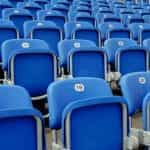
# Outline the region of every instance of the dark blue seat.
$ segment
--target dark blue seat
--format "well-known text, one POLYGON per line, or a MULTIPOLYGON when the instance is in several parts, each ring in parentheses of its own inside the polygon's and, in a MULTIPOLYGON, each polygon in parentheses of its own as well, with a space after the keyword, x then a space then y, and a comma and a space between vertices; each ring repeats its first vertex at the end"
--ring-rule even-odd
POLYGON ((46 90, 49 84, 55 80, 57 76, 57 66, 56 57, 52 50, 49 47, 44 41, 36 39, 19 39, 17 40, 8 40, 3 43, 2 48, 2 54, 3 68, 6 73, 7 73, 7 77, 6 79, 11 81, 13 85, 14 84, 19 85, 27 89, 30 94, 31 95, 33 100, 36 100, 41 99, 46 97, 46 90))

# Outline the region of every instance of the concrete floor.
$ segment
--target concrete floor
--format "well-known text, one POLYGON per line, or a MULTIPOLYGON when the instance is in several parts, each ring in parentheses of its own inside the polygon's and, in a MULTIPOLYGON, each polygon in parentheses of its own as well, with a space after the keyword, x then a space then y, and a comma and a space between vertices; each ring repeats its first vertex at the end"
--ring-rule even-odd
MULTIPOLYGON (((137 113, 132 119, 132 124, 134 128, 142 128, 142 122, 141 113, 137 113)), ((46 137, 48 150, 52 150, 51 149, 50 147, 52 146, 50 146, 51 144, 51 130, 47 128, 46 129, 46 137)))

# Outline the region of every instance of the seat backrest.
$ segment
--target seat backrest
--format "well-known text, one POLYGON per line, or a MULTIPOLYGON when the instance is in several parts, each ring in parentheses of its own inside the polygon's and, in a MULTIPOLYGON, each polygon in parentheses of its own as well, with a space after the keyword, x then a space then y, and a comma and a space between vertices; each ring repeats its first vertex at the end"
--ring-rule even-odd
POLYGON ((67 150, 68 149, 74 150, 85 149, 90 149, 94 150, 101 149, 113 149, 117 150, 124 149, 124 145, 125 143, 124 138, 127 137, 128 128, 128 124, 127 109, 126 103, 123 97, 100 97, 98 98, 90 98, 86 100, 82 101, 79 101, 72 103, 66 107, 63 113, 63 133, 64 144, 67 150), (89 141, 90 138, 90 143, 89 141))
POLYGON ((124 27, 121 23, 111 22, 112 23, 106 22, 108 23, 103 23, 98 25, 98 29, 100 30, 101 35, 101 39, 103 43, 104 43, 104 42, 106 39, 108 31, 112 29, 119 29, 117 28, 122 29, 124 29, 124 27))
POLYGON ((88 47, 72 49, 71 50, 68 54, 68 65, 70 74, 74 77, 94 77, 106 79, 107 71, 107 56, 104 50, 96 47, 92 47, 86 46, 88 47), (97 66, 98 67, 93 67, 93 66, 97 66), (85 67, 86 65, 86 69, 85 67))
POLYGON ((39 11, 38 10, 37 15, 39 20, 45 20, 54 22, 55 24, 63 30, 64 30, 64 25, 66 21, 66 17, 65 16, 60 14, 61 13, 49 11, 43 10, 39 11))
MULTIPOLYGON (((12 21, 6 20, 0 20, 0 34, 4 36, 0 36, 0 48, 2 45, 2 44, 5 40, 14 39, 18 38, 18 34, 15 26, 12 21)), ((1 53, 0 54, 0 62, 2 62, 1 53)), ((1 52, 1 49, 0 50, 1 52)))
POLYGON ((88 48, 89 47, 96 47, 95 43, 91 42, 93 41, 83 40, 77 40, 73 39, 75 40, 63 40, 59 42, 58 46, 58 50, 60 58, 60 65, 65 66, 65 68, 67 64, 67 60, 69 51, 71 51, 71 49, 76 48, 78 48, 87 47, 88 44, 88 48))
POLYGON ((73 35, 74 31, 81 28, 81 29, 84 28, 93 28, 93 25, 91 23, 87 22, 68 22, 67 24, 66 22, 64 26, 65 36, 66 39, 71 39, 73 35))
POLYGON ((3 18, 6 19, 13 21, 16 27, 20 34, 20 38, 23 38, 24 34, 23 36, 23 25, 25 21, 33 20, 33 18, 29 11, 24 9, 14 8, 8 8, 4 10, 3 11, 3 18))
POLYGON ((8 1, 1 1, 0 4, 0 16, 2 19, 2 11, 7 8, 12 8, 14 6, 8 1))
POLYGON ((84 100, 84 99, 96 97, 101 96, 99 97, 112 96, 112 93, 110 88, 106 82, 104 80, 96 78, 72 78, 74 79, 69 79, 61 81, 57 81, 51 84, 50 85, 48 89, 48 100, 50 116, 50 127, 53 129, 60 129, 61 127, 62 114, 66 106, 74 101, 84 100), (65 92, 64 90, 65 88, 65 92))
POLYGON ((111 29, 109 30, 107 35, 108 39, 111 38, 129 38, 130 40, 131 36, 132 38, 130 30, 125 28, 119 28, 121 29, 117 28, 115 29, 111 29))
POLYGON ((26 22, 25 22, 24 26, 25 34, 25 38, 29 38, 29 37, 33 39, 40 39, 45 41, 53 51, 57 56, 58 54, 57 45, 60 40, 62 40, 63 36, 62 38, 62 33, 61 29, 58 28, 53 22, 49 21, 28 21, 26 22))
POLYGON ((114 38, 106 40, 104 44, 104 48, 106 51, 108 55, 109 62, 113 64, 115 63, 115 58, 116 52, 117 52, 119 48, 124 48, 132 46, 136 46, 137 45, 136 42, 127 38, 114 38))
POLYGON ((14 149, 18 149, 19 146, 22 150, 28 149, 31 150, 35 149, 36 150, 45 150, 46 146, 45 143, 44 130, 43 121, 40 113, 33 108, 30 97, 26 90, 23 88, 18 86, 8 85, 1 85, 0 88, 0 111, 0 131, 1 133, 0 138, 1 142, 0 144, 1 148, 6 149, 4 150, 14 149), (9 140, 9 145, 8 143, 9 140))
POLYGON ((73 39, 82 39, 89 40, 93 42, 98 46, 96 47, 100 47, 101 43, 101 39, 100 34, 98 29, 94 28, 90 28, 84 27, 86 28, 78 28, 74 30, 73 35, 72 34, 73 39))
POLYGON ((150 38, 150 28, 144 28, 140 30, 140 43, 142 46, 143 41, 150 38))
POLYGON ((150 90, 150 73, 146 72, 137 72, 133 73, 130 73, 126 75, 125 75, 121 78, 120 83, 121 88, 124 98, 127 100, 129 112, 129 115, 133 115, 134 114, 138 111, 141 110, 144 98, 146 95, 150 90))
POLYGON ((147 23, 133 23, 128 26, 130 30, 132 33, 132 35, 133 39, 139 42, 141 41, 139 41, 140 39, 139 35, 140 37, 140 31, 145 28, 150 28, 150 25, 147 23))
POLYGON ((128 73, 135 72, 148 71, 149 69, 149 51, 145 48, 137 46, 135 46, 133 47, 123 48, 118 50, 116 56, 116 71, 121 73, 121 75, 127 74, 128 73))
POLYGON ((49 47, 45 42, 37 39, 22 39, 18 40, 9 40, 4 42, 2 46, 2 51, 3 69, 7 72, 8 76, 8 79, 12 81, 12 83, 18 85, 22 86, 27 89, 31 96, 36 98, 37 99, 46 94, 46 90, 48 86, 48 84, 52 82, 56 79, 57 73, 57 68, 56 57, 52 50, 49 47))
POLYGON ((31 2, 18 3, 17 6, 17 7, 22 9, 26 9, 33 15, 34 19, 36 19, 36 15, 37 11, 41 10, 42 8, 43 7, 39 7, 41 6, 33 1, 29 1, 31 2))

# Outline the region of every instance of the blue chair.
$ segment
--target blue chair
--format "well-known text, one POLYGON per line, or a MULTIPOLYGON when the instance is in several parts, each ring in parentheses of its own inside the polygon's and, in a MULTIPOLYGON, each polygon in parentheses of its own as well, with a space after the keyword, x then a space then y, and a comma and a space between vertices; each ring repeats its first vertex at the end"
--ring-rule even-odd
MULTIPOLYGON (((73 78, 75 79, 70 79, 62 81, 58 81, 51 84, 48 89, 48 99, 50 114, 51 115, 50 122, 50 127, 55 135, 57 130, 61 128, 62 130, 62 141, 64 148, 68 149, 80 149, 80 148, 84 150, 89 148, 94 150, 103 149, 110 149, 112 148, 117 150, 122 149, 125 141, 123 139, 127 137, 128 127, 128 121, 126 104, 125 100, 121 97, 113 97, 112 93, 110 88, 104 80, 95 78, 73 78), (110 132, 109 139, 107 135, 106 137, 106 132, 110 132), (81 128, 76 127, 73 125, 78 124, 81 128), (96 119, 98 115, 101 119, 96 119), (94 124, 92 123, 89 124, 89 122, 95 122, 94 124), (118 134, 114 138, 114 134, 118 134), (103 142, 99 142, 100 138, 103 142), (65 87, 66 92, 63 91, 65 87), (59 102, 61 98, 61 103, 59 102), (91 139, 89 143, 89 138, 91 139)), ((53 144, 54 148, 57 142, 53 139, 53 144)))
POLYGON ((72 40, 66 40, 68 39, 60 41, 58 45, 58 49, 60 60, 60 66, 66 69, 67 71, 67 63, 68 53, 72 50, 70 49, 77 48, 83 48, 88 46, 89 47, 96 47, 95 43, 91 42, 93 41, 83 40, 74 40, 76 39, 72 40))
POLYGON ((32 105, 30 96, 29 95, 25 89, 21 87, 12 85, 1 85, 0 88, 0 117, 0 131, 1 133, 0 138, 1 142, 0 144, 1 148, 7 150, 12 149, 17 150, 19 146, 22 150, 33 150, 33 149, 37 150, 41 149, 42 150, 46 150, 45 138, 44 127, 43 121, 41 113, 34 109, 32 105), (9 140, 9 145, 8 143, 9 140))
POLYGON ((8 8, 4 10, 3 9, 2 16, 3 14, 3 19, 5 19, 13 21, 16 27, 19 32, 20 39, 21 38, 25 37, 24 36, 23 31, 23 25, 25 21, 33 20, 33 18, 29 11, 24 9, 12 8, 8 8))
POLYGON ((127 48, 132 46, 136 46, 137 44, 136 42, 127 38, 114 38, 106 40, 104 44, 104 48, 107 53, 108 57, 108 62, 111 64, 112 70, 116 70, 114 69, 115 63, 115 59, 117 51, 121 48, 127 48))
POLYGON ((65 16, 67 16, 69 9, 65 7, 60 7, 60 5, 55 5, 51 7, 51 11, 52 10, 60 12, 65 16))
POLYGON ((102 23, 107 22, 111 22, 109 23, 116 22, 120 23, 121 21, 121 20, 118 16, 110 14, 106 15, 104 15, 101 21, 102 23))
POLYGON ((34 2, 38 4, 38 5, 42 7, 43 10, 45 7, 45 5, 49 4, 49 0, 33 0, 34 2))
MULTIPOLYGON (((14 39, 18 38, 19 34, 17 31, 15 26, 12 21, 6 20, 0 20, 0 35, 1 33, 0 40, 0 46, 1 48, 2 44, 5 40, 14 39)), ((0 49, 0 66, 2 64, 1 51, 0 49)))
POLYGON ((128 39, 132 38, 132 35, 129 29, 125 28, 113 28, 115 29, 110 29, 107 33, 107 39, 114 38, 130 38, 128 39))
POLYGON ((65 35, 66 40, 67 39, 71 39, 75 30, 75 29, 82 28, 80 29, 85 28, 93 28, 93 25, 91 23, 87 22, 69 22, 65 23, 64 27, 65 35))
POLYGON ((36 3, 32 1, 30 2, 19 3, 18 2, 17 7, 21 9, 26 9, 33 15, 34 19, 36 19, 36 15, 37 11, 41 10, 43 8, 39 7, 41 6, 36 3))
POLYGON ((129 18, 128 16, 127 24, 138 23, 144 23, 144 19, 140 16, 136 17, 138 16, 130 16, 129 18))
POLYGON ((150 14, 148 15, 143 15, 144 22, 146 23, 150 23, 150 14))
POLYGON ((138 42, 139 44, 140 42, 140 31, 145 28, 150 28, 150 25, 147 23, 133 23, 128 26, 128 27, 130 30, 132 34, 132 38, 138 42))
MULTIPOLYGON (((111 22, 112 23, 107 22, 105 23, 99 24, 98 27, 99 30, 101 35, 101 40, 104 45, 104 42, 107 38, 109 30, 116 29, 124 29, 124 27, 121 23, 111 22)), ((116 36, 120 37, 121 36, 120 33, 116 36)))
POLYGON ((53 22, 47 21, 28 21, 26 22, 25 22, 24 26, 25 38, 40 39, 45 41, 49 46, 53 52, 57 55, 58 55, 58 51, 57 46, 58 42, 63 39, 63 35, 61 29, 58 28, 53 22))
POLYGON ((118 150, 123 149, 123 148, 125 144, 124 138, 127 137, 128 131, 128 118, 126 101, 121 97, 99 97, 95 98, 89 98, 83 101, 81 100, 82 101, 73 102, 67 106, 64 110, 63 114, 63 118, 62 122, 63 126, 63 143, 65 148, 67 149, 71 147, 72 150, 74 149, 78 149, 79 150, 80 148, 84 150, 87 149, 97 150, 102 149, 104 150, 109 149, 113 149, 118 150), (91 139, 89 143, 89 138, 91 139), (76 128, 76 124, 78 125, 76 128), (96 118, 98 117, 99 119, 96 118), (101 142, 98 141, 100 140, 101 142))
POLYGON ((27 89, 31 96, 33 100, 40 100, 46 97, 46 90, 49 84, 55 80, 57 76, 57 66, 56 57, 52 50, 49 47, 45 42, 37 39, 20 39, 18 40, 9 40, 4 42, 2 46, 2 53, 3 69, 6 73, 7 75, 6 80, 11 80, 12 84, 19 85, 27 89))
POLYGON ((71 49, 68 53, 67 60, 68 60, 67 64, 68 66, 69 74, 74 77, 94 77, 106 79, 107 77, 107 57, 106 52, 102 49, 96 48, 98 47, 94 47, 86 46, 88 47, 80 48, 75 48, 71 49), (92 67, 95 66, 97 67, 92 67))
POLYGON ((112 92, 109 86, 103 79, 93 78, 88 78, 82 77, 80 78, 76 78, 58 81, 56 81, 49 85, 47 92, 48 96, 49 113, 51 117, 49 118, 50 128, 56 130, 61 129, 62 127, 61 123, 62 119, 62 114, 66 106, 71 103, 76 101, 83 100, 90 98, 109 96, 113 96, 112 92), (64 90, 65 88, 65 92, 64 90))
POLYGON ((67 20, 66 17, 58 12, 56 12, 45 10, 41 10, 37 12, 37 16, 38 20, 40 20, 53 21, 57 26, 61 28, 62 32, 64 29, 64 25, 67 20))
POLYGON ((96 21, 94 17, 87 15, 83 15, 82 13, 78 13, 75 17, 75 21, 80 22, 88 22, 91 23, 94 27, 96 25, 96 21))
POLYGON ((142 28, 140 31, 140 37, 139 35, 140 39, 140 43, 142 46, 143 41, 150 38, 150 26, 146 28, 142 28))
POLYGON ((119 49, 116 53, 116 69, 115 69, 118 73, 119 71, 121 75, 124 75, 128 73, 135 72, 139 72, 144 71, 142 72, 146 71, 145 72, 149 70, 149 51, 146 49, 142 47, 136 46, 132 46, 134 47, 123 48, 119 49))
POLYGON ((126 100, 128 104, 129 115, 131 116, 135 114, 137 111, 142 110, 143 101, 146 94, 150 92, 150 73, 148 72, 136 72, 134 73, 130 73, 126 75, 123 76, 120 81, 120 85, 123 95, 126 100))
POLYGON ((19 2, 24 2, 24 0, 10 0, 8 1, 12 3, 15 8, 17 6, 15 5, 19 2))
POLYGON ((0 18, 2 18, 2 11, 6 8, 12 8, 14 6, 8 1, 3 0, 1 1, 0 2, 0 18))

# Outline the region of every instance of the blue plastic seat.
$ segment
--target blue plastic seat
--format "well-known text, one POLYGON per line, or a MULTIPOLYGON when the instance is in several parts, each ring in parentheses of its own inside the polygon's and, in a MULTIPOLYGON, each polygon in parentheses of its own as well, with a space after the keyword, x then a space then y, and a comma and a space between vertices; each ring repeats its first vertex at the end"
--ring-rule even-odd
POLYGON ((136 17, 138 16, 130 16, 132 17, 128 17, 128 19, 127 24, 138 23, 144 23, 144 19, 142 18, 141 17, 141 16, 136 17))
POLYGON ((94 17, 87 15, 81 14, 83 13, 78 13, 75 17, 75 21, 80 22, 88 22, 92 24, 94 27, 96 25, 96 21, 94 17))
POLYGON ((107 32, 107 37, 108 39, 113 38, 130 38, 128 39, 132 38, 132 36, 130 30, 126 28, 119 28, 115 27, 117 28, 111 29, 107 32))
POLYGON ((96 47, 95 43, 91 42, 93 41, 83 40, 64 40, 60 41, 58 45, 58 49, 60 60, 60 66, 66 68, 67 68, 67 61, 68 55, 71 50, 75 48, 83 48, 88 46, 89 47, 96 47))
POLYGON ((23 25, 25 21, 33 20, 33 18, 29 11, 24 9, 14 8, 8 8, 4 10, 3 9, 2 15, 3 13, 3 19, 5 19, 13 21, 13 23, 14 23, 16 27, 19 32, 20 36, 19 34, 20 38, 23 38, 24 37, 23 30, 23 25))
MULTIPOLYGON (((120 81, 120 84, 123 95, 126 100, 128 104, 129 114, 131 116, 135 114, 138 111, 142 110, 142 107, 145 95, 150 92, 150 73, 148 72, 136 72, 134 73, 130 73, 126 75, 123 76, 120 81)), ((145 110, 144 111, 145 113, 145 110)))
POLYGON ((42 20, 53 21, 57 26, 61 28, 62 32, 64 29, 64 25, 67 20, 66 17, 58 12, 56 12, 45 10, 40 10, 42 11, 38 11, 37 16, 38 20, 42 20))
POLYGON ((15 8, 17 4, 19 2, 24 2, 24 0, 10 0, 8 1, 12 3, 15 8))
POLYGON ((49 21, 28 21, 26 22, 25 22, 24 26, 25 38, 40 39, 45 41, 49 46, 53 52, 57 55, 58 55, 58 51, 57 46, 58 42, 63 39, 63 35, 61 29, 58 28, 53 22, 49 21))
POLYGON ((67 63, 70 76, 71 74, 74 77, 94 77, 106 79, 107 71, 107 57, 106 52, 102 49, 96 48, 98 47, 94 47, 86 46, 88 47, 80 48, 75 48, 71 49, 68 53, 68 61, 67 63), (97 67, 92 67, 95 66, 97 67))
MULTIPOLYGON (((18 38, 18 34, 15 26, 12 21, 6 20, 0 20, 0 36, 1 34, 0 39, 0 48, 2 45, 2 44, 5 40, 14 39, 18 38)), ((0 64, 2 64, 1 52, 1 48, 0 50, 0 64)))
POLYGON ((79 29, 82 28, 80 29, 85 28, 89 29, 87 28, 93 28, 93 25, 91 23, 87 22, 67 22, 69 23, 65 23, 64 27, 65 35, 66 40, 67 39, 71 39, 73 36, 73 32, 74 34, 75 30, 79 28, 79 29))
POLYGON ((150 38, 150 26, 143 28, 140 30, 139 36, 140 40, 140 44, 142 45, 143 41, 150 38))
POLYGON ((132 32, 132 36, 134 40, 136 40, 139 44, 140 40, 140 33, 141 29, 145 29, 143 28, 147 29, 145 28, 150 28, 150 25, 147 23, 133 23, 128 26, 131 32, 132 32))
MULTIPOLYGON (((100 31, 102 43, 104 43, 104 42, 107 38, 109 30, 116 29, 124 29, 124 27, 121 23, 111 22, 112 23, 107 22, 105 23, 99 24, 98 27, 99 31, 100 31)), ((120 34, 117 36, 122 36, 120 34)))
POLYGON ((31 2, 27 2, 19 3, 17 5, 18 8, 22 9, 26 9, 31 13, 34 18, 35 19, 36 19, 36 15, 37 11, 41 10, 43 8, 39 7, 41 6, 36 3, 32 1, 31 2))
POLYGON ((46 4, 49 4, 49 0, 32 0, 44 9, 46 4))
POLYGON ((107 14, 109 15, 104 15, 101 21, 102 23, 107 22, 111 22, 109 23, 116 22, 120 23, 121 21, 121 19, 117 16, 113 14, 114 15, 111 14, 107 14))
POLYGON ((125 100, 121 97, 113 97, 111 90, 107 83, 104 80, 95 78, 75 78, 71 79, 62 81, 58 81, 51 84, 48 89, 48 99, 50 114, 51 115, 50 122, 50 128, 54 131, 62 128, 62 142, 64 147, 68 149, 70 146, 72 150, 75 149, 87 149, 89 148, 94 150, 101 149, 110 149, 112 148, 117 150, 122 149, 123 143, 123 134, 126 138, 127 133, 123 132, 123 124, 127 132, 128 130, 128 121, 124 123, 124 120, 128 120, 127 115, 127 111, 126 104, 125 100), (109 138, 105 136, 106 132, 110 134, 109 138), (73 125, 78 124, 81 128, 76 127, 73 125), (115 134, 119 135, 114 137, 114 133, 115 134), (72 142, 69 144, 68 139, 72 142), (85 124, 89 128, 85 128, 85 124), (100 138, 103 142, 99 142, 100 138), (100 120, 95 118, 100 117, 100 120), (64 87, 66 91, 64 93, 64 87), (89 123, 90 122, 96 122, 94 123, 89 123), (61 103, 59 102, 61 98, 61 103), (121 118, 124 116, 126 118, 121 118), (69 130, 71 134, 68 133, 69 130), (91 139, 89 143, 89 138, 91 139))
POLYGON ((87 149, 98 150, 102 149, 104 150, 109 149, 113 149, 118 150, 123 149, 123 144, 124 146, 125 142, 124 138, 127 137, 128 131, 128 115, 126 101, 122 98, 124 97, 98 97, 96 98, 89 98, 83 101, 81 100, 82 101, 73 102, 67 106, 64 110, 63 115, 63 122, 62 120, 63 128, 63 143, 65 148, 68 149, 70 146, 72 150, 76 149, 77 150, 81 149, 83 150, 87 149), (89 138, 91 139, 89 142, 89 138), (98 141, 100 140, 101 142, 98 141))
POLYGON ((149 70, 149 50, 148 50, 145 48, 137 46, 132 46, 134 47, 123 48, 119 49, 116 54, 116 69, 114 69, 122 75, 133 72, 140 72, 145 71, 145 72, 149 70))
POLYGON ((64 15, 67 16, 68 12, 69 9, 65 7, 60 7, 60 5, 56 5, 58 4, 54 5, 51 7, 51 10, 54 10, 60 12, 64 15))
POLYGON ((108 61, 112 66, 112 68, 114 71, 115 59, 117 51, 121 48, 127 48, 132 46, 136 46, 137 44, 136 42, 127 38, 114 38, 106 40, 104 44, 104 48, 107 53, 108 57, 108 61))
POLYGON ((2 18, 2 11, 6 8, 12 8, 14 6, 8 1, 3 0, 1 1, 0 2, 0 18, 2 18))
POLYGON ((49 112, 51 116, 49 119, 50 123, 50 128, 52 129, 56 129, 56 130, 61 128, 62 114, 67 105, 73 102, 78 101, 84 100, 90 98, 101 97, 112 96, 112 92, 109 86, 104 80, 96 78, 87 78, 84 77, 80 78, 76 78, 59 81, 54 82, 51 84, 49 86, 47 91, 48 97, 49 112), (65 88, 65 92, 64 90, 65 88))
POLYGON ((19 39, 17 40, 8 40, 3 43, 2 48, 2 53, 3 69, 7 74, 7 78, 5 78, 9 80, 13 83, 11 84, 19 85, 27 89, 30 94, 31 95, 33 100, 36 100, 41 99, 46 97, 46 90, 49 84, 55 80, 57 76, 57 70, 56 65, 57 67, 56 57, 52 50, 49 47, 44 41, 36 39, 19 39))
POLYGON ((22 150, 27 150, 25 149, 32 150, 36 150, 40 149, 42 150, 46 150, 45 138, 44 127, 43 121, 41 113, 34 109, 32 105, 30 96, 24 88, 18 86, 8 85, 1 85, 0 88, 0 133, 1 131, 0 138, 1 142, 0 144, 1 148, 7 150, 12 149, 17 150, 19 146, 22 150), (39 130, 36 129, 38 128, 39 130), (9 140, 9 145, 8 143, 9 140))

